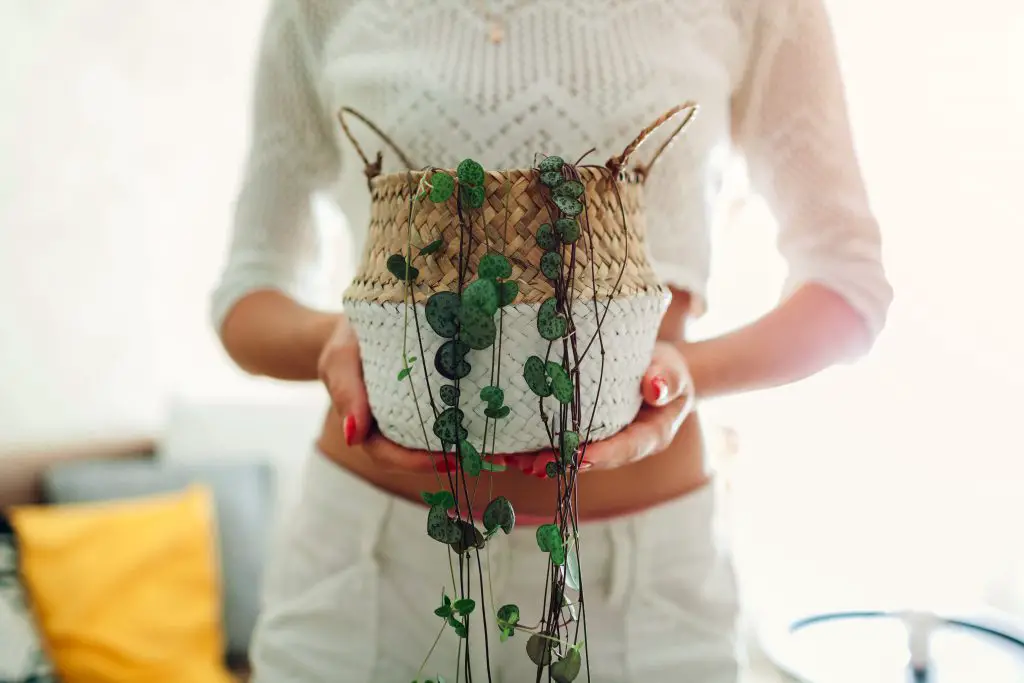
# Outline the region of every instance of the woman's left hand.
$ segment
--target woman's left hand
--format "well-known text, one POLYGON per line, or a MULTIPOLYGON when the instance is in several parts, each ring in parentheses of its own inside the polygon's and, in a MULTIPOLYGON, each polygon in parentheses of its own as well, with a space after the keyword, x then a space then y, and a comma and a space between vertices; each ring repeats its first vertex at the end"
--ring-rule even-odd
MULTIPOLYGON (((634 422, 608 439, 587 444, 581 471, 592 469, 609 469, 632 463, 662 451, 670 445, 680 427, 689 415, 694 405, 694 390, 686 360, 678 345, 659 340, 655 347, 651 363, 641 382, 643 404, 634 422)), ((525 473, 543 477, 547 463, 554 460, 554 454, 546 453, 538 455, 505 456, 508 464, 517 467, 525 473)))

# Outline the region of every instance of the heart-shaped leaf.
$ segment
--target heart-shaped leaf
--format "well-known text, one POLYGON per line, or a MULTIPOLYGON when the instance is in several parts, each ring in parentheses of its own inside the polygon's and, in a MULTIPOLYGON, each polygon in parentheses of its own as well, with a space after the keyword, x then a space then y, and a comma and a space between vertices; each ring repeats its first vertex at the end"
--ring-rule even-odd
POLYGON ((424 314, 430 327, 441 337, 451 339, 457 334, 460 305, 460 297, 452 292, 438 292, 431 295, 428 299, 424 309, 424 314))
POLYGON ((478 209, 482 207, 486 198, 483 186, 463 186, 461 194, 463 205, 471 209, 478 209))
POLYGON ((480 399, 488 403, 489 407, 499 407, 503 405, 504 399, 504 392, 500 387, 494 386, 486 386, 480 390, 480 399))
POLYGON ((440 400, 447 405, 452 406, 457 405, 460 394, 460 390, 453 385, 442 385, 439 390, 440 400))
POLYGON ((579 238, 581 233, 579 224, 575 219, 563 218, 556 221, 555 226, 555 230, 562 242, 569 244, 576 242, 579 238))
POLYGON ((555 230, 551 224, 545 223, 538 227, 536 234, 536 242, 541 249, 548 251, 555 249, 558 245, 558 239, 556 235, 555 230))
POLYGON ((465 159, 457 166, 457 174, 459 181, 465 185, 472 186, 479 186, 484 183, 485 175, 483 167, 477 162, 471 159, 465 159))
POLYGON ((556 196, 564 196, 576 199, 583 195, 585 189, 583 184, 576 180, 568 180, 557 187, 553 194, 556 196))
POLYGON ((445 443, 452 444, 459 442, 463 437, 461 433, 463 429, 461 424, 465 414, 459 409, 450 407, 444 410, 435 420, 433 427, 434 434, 445 443))
POLYGON ((515 281, 506 280, 498 284, 499 292, 499 305, 503 307, 510 305, 514 302, 520 291, 519 284, 515 281))
POLYGON ((475 610, 476 602, 469 598, 462 598, 454 602, 452 606, 454 611, 464 616, 468 616, 475 610))
POLYGON ((545 171, 540 174, 540 182, 549 188, 554 189, 561 185, 565 181, 560 171, 545 171))
POLYGON ((513 629, 519 623, 520 617, 520 610, 516 604, 507 604, 499 608, 496 614, 497 621, 500 629, 513 629))
POLYGON ((583 210, 583 204, 578 200, 574 198, 562 195, 552 197, 554 202, 561 212, 570 217, 574 217, 580 214, 583 210))
POLYGON ((574 544, 569 544, 568 549, 566 563, 566 567, 565 582, 566 586, 576 591, 580 591, 581 587, 581 575, 579 562, 576 550, 574 544))
POLYGON ((551 381, 552 391, 555 397, 560 403, 569 404, 572 402, 574 391, 574 386, 568 371, 559 364, 551 362, 548 362, 546 366, 547 373, 551 381))
POLYGON ((561 273, 562 257, 558 252, 550 251, 542 256, 540 263, 540 269, 543 274, 550 279, 557 280, 561 273))
POLYGON ((435 368, 442 377, 454 381, 465 377, 471 372, 471 365, 464 359, 471 349, 466 343, 458 340, 449 340, 439 348, 435 356, 435 368))
POLYGON ((564 657, 553 664, 550 668, 550 672, 552 677, 556 683, 572 683, 578 676, 580 672, 582 664, 582 659, 580 653, 574 648, 568 651, 564 657))
POLYGON ((545 172, 556 171, 560 172, 565 164, 564 160, 558 156, 548 156, 540 162, 538 169, 541 173, 545 172))
POLYGON ((461 538, 462 534, 459 528, 448 515, 447 508, 440 505, 435 505, 430 507, 428 512, 427 529, 428 536, 440 542, 448 544, 456 542, 461 538))
POLYGON ((427 492, 421 492, 421 498, 428 506, 440 506, 447 510, 455 506, 455 499, 452 492, 443 490, 435 493, 427 492))
POLYGON ((412 282, 416 280, 419 274, 419 270, 407 262, 404 256, 400 254, 393 254, 387 259, 386 266, 389 272, 401 281, 405 281, 412 282))
POLYGON ((479 476, 482 469, 482 460, 478 450, 468 441, 463 438, 460 442, 460 453, 463 469, 468 476, 479 476))
POLYGON ((562 539, 560 531, 557 525, 551 523, 540 525, 536 530, 535 534, 538 547, 545 552, 551 552, 554 548, 558 548, 562 546, 562 539))
POLYGON ((496 313, 499 306, 499 297, 497 285, 492 279, 477 279, 464 288, 461 299, 463 315, 467 308, 475 308, 479 309, 488 316, 492 316, 496 313))
POLYGON ((468 522, 463 520, 458 520, 456 523, 460 532, 460 538, 456 541, 449 544, 457 554, 462 554, 473 548, 481 549, 485 547, 486 540, 480 530, 468 522))
POLYGON ((432 188, 429 195, 429 199, 435 203, 442 203, 448 200, 452 196, 455 186, 454 179, 446 173, 439 171, 434 171, 431 176, 430 181, 432 188))
POLYGON ((483 516, 483 522, 485 529, 489 532, 499 528, 506 534, 510 534, 515 526, 515 515, 513 507, 510 501, 505 496, 498 496, 489 503, 485 509, 483 516))
POLYGON ((495 342, 497 329, 493 316, 487 314, 480 308, 469 306, 463 306, 461 313, 461 338, 471 349, 480 350, 489 348, 495 342))
POLYGON ((481 257, 478 267, 478 277, 482 279, 509 278, 512 273, 512 269, 511 264, 505 256, 499 253, 490 252, 481 257))
POLYGON ((557 313, 557 302, 555 298, 549 298, 541 304, 537 316, 537 323, 538 331, 544 340, 553 341, 559 339, 565 336, 568 326, 568 322, 565 317, 557 313))
POLYGON ((536 356, 530 356, 524 364, 523 376, 526 382, 531 391, 536 395, 543 398, 551 395, 552 391, 549 379, 546 372, 544 360, 536 356))
POLYGON ((561 458, 563 463, 567 464, 574 461, 576 453, 580 444, 580 437, 578 433, 574 431, 566 431, 562 433, 561 444, 561 458))
POLYGON ((526 647, 527 653, 532 662, 539 667, 548 666, 551 662, 551 651, 554 644, 547 638, 539 634, 534 634, 528 639, 526 647))
POLYGON ((504 419, 510 414, 511 410, 509 406, 503 406, 505 405, 497 407, 489 406, 485 409, 485 416, 492 419, 504 419))

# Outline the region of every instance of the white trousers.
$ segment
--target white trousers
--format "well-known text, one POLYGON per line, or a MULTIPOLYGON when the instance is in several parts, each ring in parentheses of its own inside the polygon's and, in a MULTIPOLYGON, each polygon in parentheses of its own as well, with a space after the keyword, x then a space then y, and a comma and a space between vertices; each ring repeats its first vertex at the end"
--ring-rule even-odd
MULTIPOLYGON (((297 504, 288 519, 267 571, 264 603, 251 654, 255 683, 410 683, 443 625, 433 611, 440 604, 442 589, 453 595, 447 547, 426 536, 426 508, 382 492, 315 453, 308 461, 297 504)), ((729 552, 716 527, 716 488, 710 485, 677 500, 635 514, 607 521, 580 524, 580 560, 585 596, 587 636, 585 645, 591 683, 736 683, 740 675, 737 592, 729 552)), ((471 626, 473 680, 487 681, 488 664, 482 628, 487 627, 491 681, 495 683, 533 683, 538 675, 524 648, 529 635, 521 632, 500 644, 493 611, 510 602, 520 606, 522 624, 537 623, 542 612, 548 557, 538 549, 533 528, 520 526, 509 537, 499 533, 481 554, 487 610, 476 609, 471 626)), ((460 640, 451 628, 445 629, 419 680, 441 676, 456 682, 460 640)), ((472 597, 479 598, 479 578, 474 576, 472 597)), ((476 561, 466 563, 476 575, 476 561)), ((587 681, 585 669, 576 680, 587 681)))

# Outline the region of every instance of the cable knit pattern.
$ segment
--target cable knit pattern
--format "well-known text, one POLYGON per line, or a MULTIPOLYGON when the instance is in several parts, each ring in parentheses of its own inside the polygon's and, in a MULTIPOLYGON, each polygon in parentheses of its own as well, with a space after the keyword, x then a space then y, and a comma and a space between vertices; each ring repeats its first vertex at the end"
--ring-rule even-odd
MULTIPOLYGON (((871 212, 854 152, 831 28, 821 0, 454 0, 274 0, 265 25, 256 79, 250 156, 238 200, 230 257, 212 303, 217 327, 239 298, 256 289, 277 289, 306 300, 328 244, 311 219, 311 197, 325 191, 338 201, 360 249, 370 203, 360 161, 334 118, 341 105, 355 107, 384 129, 417 165, 453 166, 469 155, 490 168, 530 167, 537 152, 575 157, 594 147, 598 164, 619 151, 652 119, 682 100, 698 100, 702 111, 681 142, 662 156, 647 185, 649 243, 656 271, 666 283, 693 292, 698 314, 704 310, 710 258, 710 225, 731 148, 744 153, 755 189, 763 193, 779 220, 779 248, 791 267, 786 291, 812 280, 839 292, 860 312, 873 334, 882 329, 892 294, 882 266, 879 230, 871 212), (501 19, 506 39, 496 46, 489 41, 488 13, 501 19)), ((381 145, 365 127, 352 124, 365 149, 376 151, 381 145)), ((400 169, 394 155, 385 151, 384 171, 400 169)), ((661 142, 656 137, 636 155, 640 160, 661 142)))

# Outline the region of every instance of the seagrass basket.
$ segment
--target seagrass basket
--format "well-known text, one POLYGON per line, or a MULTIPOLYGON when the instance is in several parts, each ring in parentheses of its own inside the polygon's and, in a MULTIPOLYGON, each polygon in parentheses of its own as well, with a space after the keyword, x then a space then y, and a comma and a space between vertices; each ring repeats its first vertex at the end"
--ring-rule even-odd
POLYGON ((455 198, 434 203, 424 197, 447 176, 458 180, 461 169, 416 169, 386 135, 356 111, 346 108, 339 115, 342 127, 366 165, 371 207, 367 238, 357 273, 342 301, 359 340, 365 387, 378 429, 386 438, 409 448, 437 450, 440 444, 429 428, 438 408, 444 408, 440 359, 451 334, 439 335, 427 320, 428 299, 438 292, 459 293, 476 276, 485 254, 502 253, 511 267, 504 280, 518 283, 514 298, 501 303, 494 346, 485 349, 461 347, 460 352, 467 364, 456 380, 467 438, 495 453, 535 452, 552 447, 551 409, 545 410, 524 369, 532 356, 556 361, 575 370, 573 410, 586 421, 585 439, 594 441, 610 437, 633 421, 641 406, 640 380, 649 364, 658 329, 671 297, 652 271, 646 239, 644 183, 659 155, 676 139, 697 112, 696 104, 688 103, 671 109, 643 130, 623 152, 603 165, 565 164, 552 182, 550 157, 540 159, 536 169, 487 170, 479 177, 483 195, 470 210, 455 198), (381 153, 370 162, 346 122, 349 116, 359 119, 385 141, 410 170, 381 174, 381 153), (565 215, 553 200, 552 185, 574 180, 581 210, 575 218, 579 233, 571 243, 551 236, 565 215), (646 164, 627 165, 633 153, 656 129, 678 116, 683 119, 646 164), (500 419, 488 414, 488 403, 477 399, 482 389, 495 384, 496 373, 505 394, 500 419), (553 340, 537 331, 545 312, 568 321, 563 333, 553 340), (551 250, 558 251, 561 280, 552 279, 551 264, 542 261, 551 250), (408 256, 415 278, 404 267, 395 271, 396 255, 408 256))

